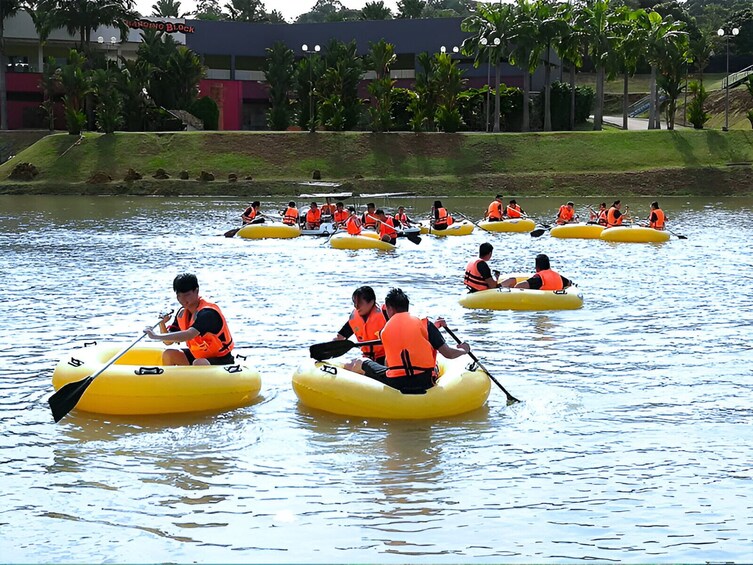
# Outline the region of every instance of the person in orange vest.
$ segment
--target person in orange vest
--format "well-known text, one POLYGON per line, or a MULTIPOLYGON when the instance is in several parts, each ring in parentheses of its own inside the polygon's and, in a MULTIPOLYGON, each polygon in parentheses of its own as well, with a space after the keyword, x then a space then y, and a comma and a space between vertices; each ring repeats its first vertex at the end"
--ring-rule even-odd
POLYGON ((331 201, 331 197, 325 197, 325 203, 320 207, 322 219, 322 221, 332 221, 336 207, 331 201))
POLYGON ((366 228, 376 229, 376 223, 377 221, 375 217, 376 209, 374 203, 367 203, 367 208, 365 212, 363 212, 361 218, 360 218, 362 225, 366 228))
POLYGON ((561 206, 558 212, 556 219, 556 223, 560 225, 565 224, 576 222, 578 219, 578 217, 574 210, 574 204, 572 201, 568 201, 566 204, 561 206))
POLYGON ((432 226, 434 229, 441 230, 445 229, 454 223, 454 219, 442 205, 441 201, 436 200, 432 209, 432 226))
POLYGON ((234 357, 231 352, 235 346, 225 318, 218 306, 206 300, 199 295, 199 287, 196 275, 191 273, 184 273, 176 276, 172 285, 181 306, 170 326, 165 327, 170 315, 165 316, 160 323, 160 334, 148 327, 143 332, 151 339, 162 341, 168 345, 185 341, 187 347, 182 349, 166 349, 162 356, 162 365, 229 365, 234 363, 234 357))
POLYGON ((409 228, 414 221, 406 215, 404 206, 399 206, 395 215, 394 218, 400 225, 400 227, 405 228, 409 228))
POLYGON ((306 214, 306 229, 311 230, 315 230, 320 228, 322 218, 322 214, 316 202, 311 202, 310 207, 306 214))
POLYGON ((494 201, 490 203, 485 214, 484 219, 490 221, 503 221, 504 211, 503 195, 497 194, 494 201))
POLYGON ((241 217, 243 222, 243 225, 264 223, 264 217, 262 217, 259 211, 260 205, 260 201, 254 201, 243 213, 241 217))
POLYGON ((341 201, 337 201, 335 211, 333 215, 333 219, 334 223, 338 226, 344 226, 345 222, 349 216, 349 212, 344 209, 344 203, 341 201))
POLYGON ((516 278, 512 277, 505 280, 498 284, 502 287, 541 290, 562 290, 572 285, 572 281, 551 270, 549 257, 543 253, 536 256, 535 263, 536 273, 531 277, 525 281, 517 282, 516 278))
POLYGON ((299 220, 299 212, 294 201, 290 201, 286 210, 282 214, 282 223, 286 225, 297 225, 299 220))
POLYGON ((395 228, 395 223, 393 218, 386 215, 382 209, 376 209, 376 217, 379 220, 376 225, 376 229, 377 229, 381 240, 389 243, 396 246, 397 240, 397 232, 395 228))
POLYGON ((650 204, 651 210, 648 219, 649 227, 658 230, 664 230, 666 225, 667 218, 663 211, 659 207, 658 201, 655 201, 650 204))
POLYGON ((362 224, 356 213, 355 207, 351 206, 348 208, 349 216, 345 222, 345 227, 348 234, 353 235, 360 235, 362 231, 362 224))
MULTIPOLYGON (((354 308, 348 320, 335 336, 334 340, 345 340, 355 335, 358 342, 370 341, 379 339, 379 333, 384 327, 387 321, 387 316, 385 308, 376 304, 376 297, 373 288, 369 286, 361 286, 352 293, 352 300, 354 308)), ((366 346, 361 348, 364 356, 378 363, 383 364, 385 360, 384 346, 379 345, 374 346, 366 346)))
POLYGON ((590 212, 589 221, 595 224, 607 226, 607 207, 605 202, 602 202, 599 206, 598 212, 589 207, 590 212))
POLYGON ((357 359, 345 365, 346 369, 360 373, 407 394, 422 393, 434 386, 437 377, 436 360, 437 353, 441 353, 445 358, 452 359, 465 355, 470 351, 469 345, 464 342, 455 347, 449 346, 440 333, 438 328, 447 325, 441 318, 433 323, 426 318, 422 319, 409 314, 409 298, 400 288, 392 288, 385 297, 385 307, 388 320, 380 334, 385 352, 385 364, 378 363, 370 359, 357 359))
POLYGON ((608 228, 620 226, 622 225, 623 219, 627 217, 627 212, 629 211, 629 207, 630 206, 626 207, 625 214, 621 213, 621 200, 616 200, 612 205, 607 212, 606 219, 606 227, 608 228))
POLYGON ((511 199, 505 211, 507 217, 511 219, 520 218, 525 216, 525 213, 517 203, 515 199, 511 199))
POLYGON ((490 243, 486 242, 480 245, 478 258, 469 262, 465 269, 464 282, 470 293, 497 288, 500 274, 499 271, 494 270, 494 276, 488 264, 492 257, 493 247, 490 243))

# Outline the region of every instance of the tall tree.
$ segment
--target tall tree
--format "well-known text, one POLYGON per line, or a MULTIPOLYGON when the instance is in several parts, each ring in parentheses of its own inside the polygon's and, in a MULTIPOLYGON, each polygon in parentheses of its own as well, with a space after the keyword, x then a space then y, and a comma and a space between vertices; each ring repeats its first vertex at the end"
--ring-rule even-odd
POLYGON ((57 27, 54 9, 55 7, 54 0, 26 0, 23 4, 23 9, 28 13, 31 18, 39 38, 38 51, 38 68, 39 72, 43 72, 44 59, 43 52, 44 47, 52 31, 57 27))
POLYGON ((596 95, 593 130, 602 130, 603 124, 604 86, 609 54, 612 48, 612 36, 609 27, 610 4, 608 0, 591 0, 579 11, 577 24, 587 38, 588 52, 597 73, 596 95))
POLYGON ((246 22, 264 22, 268 21, 264 3, 260 0, 232 0, 224 6, 229 14, 229 19, 233 21, 246 22))
POLYGON ((91 87, 93 94, 97 97, 96 114, 97 118, 96 123, 99 130, 106 134, 110 134, 121 127, 123 121, 122 114, 122 103, 117 85, 119 71, 112 68, 104 69, 99 68, 93 71, 91 77, 91 87))
POLYGON ((57 4, 55 11, 57 25, 66 29, 70 35, 79 34, 80 40, 78 46, 79 50, 85 53, 90 53, 91 35, 92 31, 102 26, 113 26, 119 28, 122 40, 128 36, 128 28, 125 21, 132 19, 136 16, 133 8, 135 0, 56 0, 57 4))
POLYGON ((522 69, 525 75, 523 81, 523 117, 522 132, 530 131, 530 88, 531 76, 538 67, 542 43, 539 28, 538 11, 536 5, 529 0, 516 0, 513 10, 513 22, 510 42, 513 46, 509 56, 510 63, 522 69))
POLYGON ((551 112, 551 72, 552 66, 551 57, 553 46, 558 45, 563 37, 567 34, 568 22, 561 17, 558 6, 548 0, 536 0, 534 15, 539 34, 540 48, 543 58, 542 62, 545 70, 544 83, 544 131, 551 131, 552 127, 551 112))
POLYGON ((319 103, 318 108, 320 122, 330 130, 352 130, 358 123, 361 111, 361 103, 358 94, 358 85, 363 74, 364 70, 363 60, 358 54, 355 40, 347 43, 336 40, 331 40, 324 49, 324 58, 326 62, 326 69, 317 83, 317 89, 316 96, 319 103))
POLYGON ((384 4, 383 0, 375 0, 370 2, 367 2, 361 10, 361 19, 366 20, 385 20, 392 19, 392 10, 384 4))
POLYGON ((7 111, 7 98, 5 49, 4 28, 6 20, 17 13, 21 7, 19 0, 2 0, 0 3, 0 130, 8 130, 7 111))
POLYGON ((459 95, 463 88, 465 81, 462 77, 462 71, 458 66, 458 61, 452 59, 451 55, 447 53, 435 54, 434 79, 439 96, 437 101, 436 120, 440 130, 449 133, 457 132, 462 127, 462 119, 459 107, 459 95))
POLYGON ((435 130, 435 118, 439 95, 435 74, 436 59, 427 53, 422 51, 417 58, 418 65, 415 78, 415 91, 417 96, 411 100, 410 110, 412 115, 411 120, 411 127, 414 132, 435 130))
POLYGON ((559 4, 559 16, 566 24, 564 31, 559 41, 555 43, 554 47, 563 64, 567 66, 569 70, 570 98, 570 112, 569 127, 571 131, 575 128, 576 100, 576 71, 582 66, 583 56, 584 33, 577 25, 578 17, 577 13, 578 7, 570 3, 559 4))
POLYGON ((60 78, 64 93, 64 103, 67 127, 70 134, 76 135, 80 134, 86 122, 86 117, 83 111, 84 99, 90 91, 90 82, 89 73, 85 70, 86 57, 74 49, 70 49, 67 64, 61 68, 60 78))
POLYGON ((373 70, 376 76, 368 85, 368 90, 372 97, 373 103, 369 109, 372 120, 372 130, 376 132, 382 132, 391 130, 392 93, 395 82, 390 76, 390 67, 396 58, 394 45, 382 39, 378 43, 370 43, 370 51, 367 60, 367 67, 373 70))
POLYGON ((417 19, 422 17, 423 10, 426 5, 426 0, 401 0, 397 2, 398 18, 405 19, 417 19))
POLYGON ((270 108, 267 114, 267 123, 271 130, 286 130, 291 123, 291 104, 288 93, 293 89, 295 70, 295 56, 293 51, 282 42, 278 40, 271 47, 266 49, 267 55, 264 68, 265 76, 269 89, 270 108))
POLYGON ((645 15, 645 10, 633 10, 625 6, 620 6, 611 16, 611 26, 615 32, 616 46, 613 52, 616 67, 623 73, 623 129, 628 130, 629 88, 629 78, 635 74, 638 64, 644 55, 647 38, 644 27, 639 24, 639 18, 645 15))
POLYGON ((196 11, 195 18, 200 20, 215 21, 225 20, 226 16, 223 12, 218 0, 198 0, 196 11))
POLYGON ((180 8, 181 2, 178 0, 158 0, 155 4, 152 5, 152 15, 157 17, 176 18, 180 17, 180 8))

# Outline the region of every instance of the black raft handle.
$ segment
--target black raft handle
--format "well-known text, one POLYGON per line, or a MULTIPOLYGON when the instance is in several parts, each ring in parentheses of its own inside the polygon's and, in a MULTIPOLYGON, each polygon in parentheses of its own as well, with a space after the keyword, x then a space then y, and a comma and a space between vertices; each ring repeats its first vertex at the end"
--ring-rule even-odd
POLYGON ((97 341, 93 341, 89 342, 84 342, 84 347, 95 346, 97 345, 97 341))
POLYGON ((141 367, 133 372, 137 375, 160 375, 164 373, 164 369, 160 367, 141 367))
POLYGON ((71 358, 68 362, 69 365, 75 367, 79 367, 84 364, 84 362, 80 360, 73 357, 71 357, 71 358))
POLYGON ((242 370, 241 366, 239 364, 235 364, 235 365, 224 366, 225 370, 230 374, 237 373, 241 372, 242 370))

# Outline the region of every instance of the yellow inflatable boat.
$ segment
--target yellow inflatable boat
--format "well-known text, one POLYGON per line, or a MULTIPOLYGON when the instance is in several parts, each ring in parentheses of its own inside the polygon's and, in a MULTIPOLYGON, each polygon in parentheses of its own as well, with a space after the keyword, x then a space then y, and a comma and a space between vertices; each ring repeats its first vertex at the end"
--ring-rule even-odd
POLYGON ((526 218, 517 218, 515 219, 507 219, 500 221, 489 221, 485 220, 478 223, 479 227, 485 231, 494 232, 517 233, 529 233, 534 230, 536 224, 533 220, 526 218))
POLYGON ((293 388, 301 403, 308 407, 340 415, 389 419, 426 419, 447 417, 461 414, 480 408, 487 400, 490 390, 490 378, 479 369, 473 371, 465 369, 460 361, 448 362, 439 360, 440 377, 435 385, 424 394, 404 394, 371 378, 344 369, 337 364, 329 362, 310 362, 296 371, 292 379, 293 388))
POLYGON ((604 226, 596 224, 586 223, 573 223, 571 224, 557 225, 551 229, 550 233, 551 237, 569 239, 598 239, 605 228, 604 226))
POLYGON ((671 238, 668 232, 646 227, 634 226, 620 226, 606 229, 600 234, 600 239, 607 241, 616 242, 653 243, 666 242, 671 238))
POLYGON ((474 224, 466 220, 457 221, 444 230, 440 230, 436 229, 429 224, 429 222, 422 222, 420 225, 420 234, 429 234, 437 236, 461 236, 470 235, 474 229, 474 224))
POLYGON ((294 225, 288 225, 280 223, 263 223, 261 224, 252 224, 242 227, 237 233, 238 237, 249 239, 260 239, 269 238, 280 239, 295 238, 302 234, 299 227, 294 225))
POLYGON ((364 232, 360 235, 352 235, 345 232, 338 232, 332 236, 329 240, 331 247, 338 249, 349 249, 353 250, 360 249, 377 249, 387 251, 394 250, 396 246, 384 241, 380 240, 378 234, 371 232, 364 232))
MULTIPOLYGON (((462 296, 459 300, 461 306, 471 309, 536 311, 551 310, 572 310, 581 308, 583 303, 583 295, 576 285, 566 289, 557 291, 546 291, 529 289, 503 288, 492 289, 471 293, 462 296)), ((528 276, 523 277, 517 276, 518 281, 527 280, 528 276)), ((508 277, 502 276, 499 280, 503 280, 508 277)))
MULTIPOLYGON (((94 413, 116 415, 148 415, 229 410, 251 404, 261 390, 261 379, 259 373, 241 365, 209 366, 160 366, 164 347, 135 346, 101 374, 94 379, 76 406, 78 410, 94 413)), ((59 362, 54 371, 52 379, 53 388, 57 390, 69 383, 79 381, 96 372, 123 349, 121 344, 102 344, 75 350, 59 362)))

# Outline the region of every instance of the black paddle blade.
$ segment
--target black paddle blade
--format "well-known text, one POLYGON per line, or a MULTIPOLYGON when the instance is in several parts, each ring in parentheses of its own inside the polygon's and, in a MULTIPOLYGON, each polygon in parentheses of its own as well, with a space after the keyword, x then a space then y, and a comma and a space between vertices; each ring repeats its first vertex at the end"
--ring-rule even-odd
POLYGON ((530 233, 531 237, 535 237, 534 238, 542 236, 547 230, 546 228, 538 228, 540 229, 536 229, 531 232, 530 233))
POLYGON ((682 235, 678 234, 677 235, 678 239, 682 240, 686 240, 688 239, 687 236, 682 235))
POLYGON ((86 390, 93 381, 94 377, 90 376, 82 380, 66 384, 48 399, 48 403, 51 409, 54 420, 57 423, 71 411, 76 405, 86 390))
POLYGON ((353 348, 365 346, 378 345, 382 343, 380 340, 368 341, 356 343, 348 340, 338 340, 334 341, 316 344, 310 346, 310 356, 318 361, 321 361, 341 356, 345 354, 353 348))
POLYGON ((226 237, 230 238, 234 237, 241 228, 234 228, 224 233, 224 237, 226 237))
POLYGON ((407 235, 406 233, 406 238, 413 243, 417 245, 421 243, 421 238, 418 234, 412 233, 408 233, 407 235))

